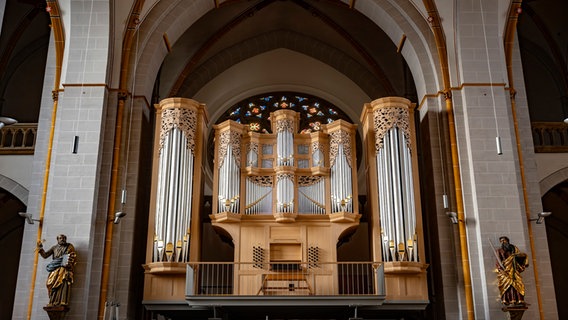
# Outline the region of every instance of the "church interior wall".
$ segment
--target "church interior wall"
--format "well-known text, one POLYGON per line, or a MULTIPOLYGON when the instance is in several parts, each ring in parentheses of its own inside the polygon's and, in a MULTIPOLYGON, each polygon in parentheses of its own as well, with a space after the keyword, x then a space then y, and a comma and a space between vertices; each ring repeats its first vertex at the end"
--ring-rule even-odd
MULTIPOLYGON (((455 43, 459 67, 450 66, 450 73, 460 75, 452 92, 456 117, 472 270, 477 315, 482 319, 502 316, 499 304, 491 298, 498 295, 494 285, 494 260, 487 239, 500 232, 507 234, 526 253, 534 236, 539 275, 530 268, 524 274, 533 306, 524 317, 537 318, 535 277, 539 276, 547 319, 555 317, 555 297, 544 294, 553 290, 545 228, 529 224, 523 213, 524 204, 516 152, 516 144, 508 92, 499 79, 488 80, 485 71, 488 62, 478 57, 485 52, 455 43), (495 152, 496 130, 503 140, 504 154, 498 157, 495 152), (498 109, 491 108, 490 95, 497 99, 498 109)), ((85 107, 92 103, 92 112, 87 116, 103 135, 88 134, 91 159, 85 160, 77 170, 89 170, 88 190, 58 190, 58 186, 77 183, 58 166, 52 167, 46 219, 58 224, 47 224, 43 236, 50 241, 63 231, 79 247, 81 256, 75 293, 82 297, 75 308, 84 308, 84 314, 97 312, 101 269, 111 177, 114 109, 118 103, 116 91, 104 85, 108 77, 110 83, 118 83, 119 50, 115 50, 114 67, 100 68, 110 50, 106 46, 98 53, 100 60, 86 69, 98 71, 85 77, 85 70, 81 70, 84 60, 74 61, 68 55, 63 69, 67 85, 60 93, 54 152, 58 164, 68 164, 70 143, 73 132, 70 127, 79 125, 82 115, 75 106, 85 107), (76 86, 82 82, 97 85, 91 89, 76 86), (66 203, 58 202, 58 198, 67 199, 66 203)), ((166 33, 174 44, 184 31, 214 6, 210 1, 195 1, 176 12, 180 5, 170 1, 162 1, 143 15, 131 69, 137 72, 129 78, 131 90, 138 97, 132 105, 130 95, 126 101, 121 160, 117 193, 126 185, 128 200, 121 207, 119 194, 115 207, 128 212, 121 224, 115 226, 109 287, 115 285, 108 293, 125 304, 130 314, 138 314, 136 302, 140 300, 142 269, 138 267, 144 262, 147 222, 151 159, 144 156, 152 150, 153 132, 153 107, 147 107, 145 100, 154 102, 153 89, 162 62, 168 53, 162 39, 166 33), (162 19, 160 9, 167 7, 175 19, 162 19)), ((431 267, 433 281, 440 280, 433 289, 444 293, 437 311, 448 319, 459 317, 465 309, 461 279, 458 231, 448 221, 442 199, 443 193, 454 191, 452 177, 444 177, 439 173, 450 168, 445 117, 439 62, 430 27, 415 7, 404 16, 399 7, 363 0, 355 2, 355 7, 382 28, 396 45, 403 33, 409 37, 401 52, 411 71, 421 107, 420 128, 423 156, 423 194, 434 193, 424 200, 424 215, 431 237, 428 241, 433 259, 440 264, 431 267)), ((319 62, 307 55, 287 49, 278 49, 263 53, 239 63, 208 81, 191 98, 207 103, 210 125, 232 104, 254 94, 277 90, 302 91, 316 95, 340 106, 357 124, 362 104, 373 99, 361 87, 329 66, 319 62), (279 71, 268 77, 262 72, 275 60, 287 60, 296 65, 297 69, 272 65, 279 71)), ((529 133, 530 120, 519 54, 516 50, 515 73, 519 78, 517 85, 517 105, 531 214, 541 211, 539 185, 553 188, 551 181, 564 180, 567 157, 562 154, 535 154, 532 150, 532 140, 529 133)), ((53 88, 54 69, 47 63, 43 90, 36 151, 30 171, 19 172, 16 179, 30 190, 28 212, 39 212, 53 101, 50 93, 53 88)), ((361 223, 354 235, 337 252, 345 259, 352 259, 351 248, 360 248, 369 241, 365 223, 361 223)), ((459 36, 483 45, 480 17, 462 23, 456 31, 459 36)), ((15 302, 15 317, 24 317, 30 284, 26 279, 19 279, 15 302)), ((210 224, 203 225, 204 247, 222 245, 225 259, 232 249, 227 242, 221 244, 210 224)), ((490 26, 491 68, 503 70, 501 54, 493 51, 500 41, 494 26, 490 26)), ((43 312, 39 307, 45 303, 43 287, 35 285, 34 314, 43 312)), ((26 227, 22 247, 33 247, 38 227, 26 227)), ((22 251, 20 269, 22 273, 31 272, 32 253, 22 251)), ((65 51, 81 46, 76 28, 68 24, 73 33, 65 51)), ((359 169, 360 192, 366 194, 365 173, 359 169)), ((51 40, 47 61, 53 61, 53 45, 51 40)), ((499 15, 500 4, 494 4, 492 15, 499 15)), ((43 283, 46 275, 38 271, 39 283, 43 283)), ((106 25, 100 32, 104 38, 109 33, 106 25)), ((215 253, 203 257, 218 258, 215 253)))

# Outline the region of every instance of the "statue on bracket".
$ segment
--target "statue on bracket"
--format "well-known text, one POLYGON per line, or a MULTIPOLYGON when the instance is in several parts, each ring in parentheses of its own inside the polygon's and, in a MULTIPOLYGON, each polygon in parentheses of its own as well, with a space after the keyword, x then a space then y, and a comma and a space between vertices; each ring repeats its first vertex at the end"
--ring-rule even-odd
POLYGON ((514 305, 526 305, 524 300, 525 288, 521 274, 528 266, 528 258, 526 254, 521 252, 516 246, 510 243, 509 238, 505 236, 501 236, 499 239, 501 245, 496 251, 498 260, 497 265, 498 284, 500 292, 501 301, 505 306, 514 305))
POLYGON ((498 285, 500 292, 500 300, 503 305, 502 311, 507 312, 510 320, 521 320, 523 315, 524 311, 528 309, 528 305, 525 301, 525 286, 521 274, 529 266, 527 254, 521 252, 515 245, 511 244, 508 236, 501 236, 499 239, 501 246, 494 251, 497 259, 497 266, 496 270, 498 281, 498 285))
POLYGON ((57 244, 46 251, 43 249, 43 245, 40 240, 37 244, 37 249, 39 254, 44 258, 52 257, 52 261, 45 267, 49 273, 46 284, 49 298, 49 304, 43 309, 52 308, 63 308, 68 309, 70 298, 70 291, 74 276, 73 272, 76 261, 76 252, 74 246, 70 243, 68 243, 66 235, 61 234, 57 236, 57 244))

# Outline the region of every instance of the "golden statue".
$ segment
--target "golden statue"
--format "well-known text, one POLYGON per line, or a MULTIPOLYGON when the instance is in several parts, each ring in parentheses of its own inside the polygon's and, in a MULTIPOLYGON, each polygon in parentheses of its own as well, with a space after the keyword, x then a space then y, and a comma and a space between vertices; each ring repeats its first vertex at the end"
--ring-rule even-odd
POLYGON ((46 268, 49 273, 46 284, 48 290, 49 300, 47 307, 64 306, 68 306, 70 298, 70 290, 74 276, 73 271, 76 260, 76 252, 74 246, 67 242, 67 238, 64 234, 57 235, 57 244, 53 246, 48 250, 44 251, 41 241, 37 243, 38 253, 44 258, 53 257, 53 260, 48 264, 46 268))
POLYGON ((524 300, 525 292, 525 288, 521 274, 529 265, 527 256, 525 253, 521 253, 518 248, 509 242, 509 238, 505 236, 501 236, 499 239, 501 246, 496 250, 497 262, 497 270, 498 284, 500 292, 501 302, 506 306, 522 306, 526 305, 524 300))

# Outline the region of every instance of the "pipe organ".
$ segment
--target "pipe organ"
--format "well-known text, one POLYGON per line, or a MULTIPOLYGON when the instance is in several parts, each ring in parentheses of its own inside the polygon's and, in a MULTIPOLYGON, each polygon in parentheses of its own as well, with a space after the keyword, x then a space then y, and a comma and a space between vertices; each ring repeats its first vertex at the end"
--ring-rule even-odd
POLYGON ((291 110, 279 110, 271 114, 273 133, 268 134, 249 131, 246 126, 232 121, 227 121, 215 126, 216 134, 215 151, 214 196, 217 200, 213 208, 215 219, 233 218, 237 215, 273 214, 278 222, 292 222, 298 214, 358 214, 358 205, 356 201, 357 185, 352 177, 356 174, 354 150, 355 140, 355 125, 339 120, 324 126, 322 131, 303 134, 298 133, 299 114, 291 110))
POLYGON ((191 260, 195 262, 198 258, 200 242, 199 214, 202 192, 201 175, 204 133, 206 118, 204 106, 193 100, 180 98, 169 98, 161 101, 156 107, 156 125, 152 187, 150 210, 151 209, 148 245, 146 271, 145 299, 151 299, 155 296, 168 295, 175 299, 183 299, 185 280, 185 263, 191 260))
POLYGON ((385 262, 385 278, 387 286, 387 293, 394 299, 428 299, 424 259, 424 252, 419 195, 418 172, 414 126, 413 107, 408 99, 396 97, 388 97, 375 100, 365 106, 361 119, 363 128, 366 151, 368 186, 368 202, 371 208, 373 248, 374 259, 385 262), (411 292, 405 288, 413 288, 411 292))
POLYGON ((343 120, 337 120, 322 126, 321 130, 308 133, 299 133, 299 114, 293 110, 281 109, 270 114, 272 133, 252 132, 247 126, 228 120, 215 126, 215 150, 213 199, 219 199, 214 202, 211 218, 214 227, 224 229, 232 238, 234 246, 234 258, 236 263, 245 262, 235 265, 234 277, 239 284, 234 293, 250 295, 265 294, 267 282, 286 282, 286 294, 291 294, 287 281, 305 281, 311 292, 337 292, 337 268, 320 262, 337 262, 337 242, 346 230, 355 228, 359 222, 357 195, 355 147, 356 126, 343 120), (277 274, 283 265, 288 270, 295 270, 292 275, 277 274), (322 272, 312 273, 308 278, 309 268, 318 268, 322 272))
MULTIPOLYGON (((214 150, 211 225, 231 238, 234 246, 233 295, 268 295, 273 285, 292 295, 289 282, 296 282, 311 294, 322 292, 329 294, 338 293, 337 248, 338 241, 359 225, 357 177, 355 141, 356 125, 340 119, 320 126, 316 132, 300 133, 298 112, 285 108, 270 113, 271 131, 257 132, 238 122, 229 120, 214 126, 214 150), (285 274, 283 268, 293 271, 285 274)), ((361 118, 366 152, 368 215, 373 261, 383 261, 387 299, 401 301, 423 301, 428 300, 419 192, 413 113, 413 107, 407 99, 391 97, 379 99, 365 105, 361 118)), ((156 128, 147 256, 144 300, 184 300, 186 264, 199 261, 200 239, 200 208, 203 188, 202 177, 204 136, 206 119, 205 107, 192 99, 169 98, 157 105, 156 128)))

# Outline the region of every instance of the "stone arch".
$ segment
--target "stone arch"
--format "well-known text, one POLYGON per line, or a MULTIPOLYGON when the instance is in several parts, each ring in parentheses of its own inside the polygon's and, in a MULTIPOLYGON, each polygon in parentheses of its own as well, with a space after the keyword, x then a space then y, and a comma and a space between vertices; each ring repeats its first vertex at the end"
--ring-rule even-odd
POLYGON ((0 206, 0 245, 3 249, 4 258, 2 272, 4 279, 0 291, 0 318, 11 318, 16 294, 16 284, 18 277, 19 262, 25 223, 23 218, 17 214, 26 210, 28 191, 15 181, 1 174, 0 175, 0 197, 2 200, 0 206))
MULTIPOLYGON (((415 81, 417 92, 419 97, 440 91, 441 85, 440 64, 437 55, 436 46, 430 27, 425 19, 411 2, 402 3, 395 6, 386 2, 378 2, 371 0, 356 1, 355 9, 359 11, 366 16, 385 32, 395 44, 405 35, 406 41, 401 53, 408 64, 415 81)), ((163 35, 167 34, 171 43, 175 43, 188 28, 210 10, 214 9, 214 3, 208 0, 198 0, 189 2, 177 0, 162 0, 149 10, 142 19, 139 29, 138 50, 131 50, 133 56, 138 51, 138 58, 130 61, 136 61, 140 68, 136 67, 137 73, 128 78, 136 83, 135 89, 136 95, 144 95, 147 100, 151 101, 153 86, 161 64, 168 52, 163 42, 163 35)))
POLYGON ((21 185, 15 181, 1 174, 0 175, 0 188, 4 189, 13 195, 20 200, 23 204, 27 206, 28 204, 28 197, 29 191, 21 185))
MULTIPOLYGON (((289 31, 274 31, 269 33, 238 43, 207 60, 194 71, 191 79, 185 79, 184 83, 176 92, 172 92, 170 96, 178 96, 193 97, 196 92, 214 78, 228 68, 244 60, 275 49, 284 48, 307 55, 333 67, 356 83, 371 97, 378 97, 398 94, 392 91, 390 83, 383 86, 379 83, 372 82, 374 77, 368 69, 344 53, 313 38, 308 37, 289 31)), ((390 82, 386 78, 384 82, 390 82)))
POLYGON ((549 191, 559 184, 563 182, 568 180, 568 167, 567 167, 560 169, 546 177, 539 182, 541 194, 541 198, 542 197, 549 191))

